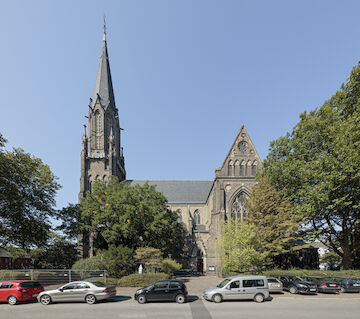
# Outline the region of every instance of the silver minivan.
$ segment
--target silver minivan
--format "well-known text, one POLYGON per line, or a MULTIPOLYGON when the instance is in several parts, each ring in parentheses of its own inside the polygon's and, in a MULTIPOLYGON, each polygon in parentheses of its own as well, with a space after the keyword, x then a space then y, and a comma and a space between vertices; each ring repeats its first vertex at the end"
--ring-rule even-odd
POLYGON ((204 290, 203 295, 204 299, 218 303, 224 300, 238 300, 251 299, 257 302, 262 302, 269 297, 269 290, 267 278, 264 276, 234 276, 225 279, 214 288, 209 288, 204 290))

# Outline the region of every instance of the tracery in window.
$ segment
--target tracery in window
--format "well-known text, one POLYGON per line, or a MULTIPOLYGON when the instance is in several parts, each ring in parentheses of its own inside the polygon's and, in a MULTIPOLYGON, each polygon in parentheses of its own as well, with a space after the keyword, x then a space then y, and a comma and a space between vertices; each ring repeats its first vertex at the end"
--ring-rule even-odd
POLYGON ((239 192, 241 193, 237 194, 232 203, 231 212, 231 217, 234 219, 241 219, 241 222, 246 215, 246 196, 244 192, 239 192))

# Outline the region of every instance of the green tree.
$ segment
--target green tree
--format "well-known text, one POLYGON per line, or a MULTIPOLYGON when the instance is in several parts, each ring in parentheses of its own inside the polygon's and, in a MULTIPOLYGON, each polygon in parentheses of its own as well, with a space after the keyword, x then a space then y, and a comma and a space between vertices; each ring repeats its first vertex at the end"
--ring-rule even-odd
POLYGON ((353 69, 348 80, 334 96, 319 108, 308 113, 304 112, 300 117, 300 122, 296 125, 291 133, 271 143, 270 152, 265 162, 265 171, 271 182, 277 189, 284 191, 291 201, 295 212, 305 219, 308 237, 320 240, 342 258, 342 269, 350 269, 360 249, 360 169, 360 113, 359 109, 360 101, 360 64, 353 69))
POLYGON ((60 221, 62 223, 61 224, 55 227, 55 230, 63 232, 69 239, 73 239, 76 238, 76 237, 79 232, 78 225, 78 221, 80 216, 79 208, 79 204, 70 204, 69 202, 68 206, 64 207, 56 212, 56 219, 60 221))
POLYGON ((98 251, 95 256, 84 259, 78 260, 72 267, 73 270, 106 270, 109 277, 119 278, 133 272, 135 266, 134 261, 133 250, 129 248, 121 245, 117 247, 111 245, 108 250, 98 251))
POLYGON ((106 184, 100 182, 94 183, 94 188, 92 193, 87 193, 86 197, 81 201, 80 208, 80 229, 87 232, 94 232, 103 237, 107 244, 116 246, 121 245, 127 246, 133 249, 146 246, 159 247, 164 255, 175 254, 181 242, 183 231, 183 226, 178 221, 178 214, 168 209, 166 205, 166 199, 161 193, 156 191, 154 186, 150 186, 146 184, 143 186, 136 185, 132 186, 127 182, 123 182, 119 183, 115 178, 106 184))
POLYGON ((48 166, 44 164, 41 160, 25 152, 19 148, 12 151, 7 151, 2 148, 6 141, 0 134, 0 241, 0 245, 13 245, 21 248, 28 249, 35 245, 41 245, 45 244, 49 236, 51 227, 50 218, 54 216, 55 195, 60 186, 57 182, 57 178, 53 174, 48 166))
POLYGON ((331 251, 321 256, 320 261, 320 262, 329 264, 328 265, 330 270, 334 270, 339 265, 341 261, 341 257, 337 254, 332 251, 331 251))
POLYGON ((230 219, 221 226, 221 234, 217 246, 219 257, 223 265, 223 273, 226 274, 233 272, 240 272, 252 270, 262 267, 266 260, 266 254, 262 252, 260 238, 258 235, 258 231, 255 225, 246 222, 242 222, 238 219, 230 219))
POLYGON ((173 275, 175 271, 180 270, 182 266, 182 265, 178 263, 174 260, 169 258, 166 258, 161 261, 162 267, 162 271, 167 274, 169 275, 173 275))
POLYGON ((33 264, 34 268, 51 269, 67 269, 71 268, 76 261, 77 251, 74 243, 68 240, 64 237, 57 234, 53 233, 52 237, 49 241, 48 244, 43 247, 35 249, 30 252, 31 256, 34 261, 33 264))
POLYGON ((261 250, 269 263, 275 256, 293 252, 305 246, 297 244, 299 239, 302 239, 301 234, 301 227, 302 220, 294 213, 290 202, 286 196, 281 192, 275 189, 269 182, 267 177, 259 175, 257 178, 257 183, 253 188, 250 197, 247 201, 247 206, 248 216, 245 221, 255 225, 261 244, 261 250))
POLYGON ((137 264, 141 264, 144 265, 145 271, 148 272, 153 272, 162 268, 163 264, 162 263, 163 259, 161 250, 156 248, 150 247, 140 247, 136 249, 135 256, 135 262, 136 260, 137 264))

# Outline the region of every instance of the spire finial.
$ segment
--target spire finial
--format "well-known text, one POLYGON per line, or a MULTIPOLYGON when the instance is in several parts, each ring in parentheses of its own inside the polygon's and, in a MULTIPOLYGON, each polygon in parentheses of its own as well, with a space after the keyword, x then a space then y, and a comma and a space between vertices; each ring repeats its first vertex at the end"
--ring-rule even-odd
POLYGON ((104 18, 104 23, 103 27, 104 31, 103 36, 103 41, 106 41, 106 16, 104 13, 104 17, 103 20, 104 18))

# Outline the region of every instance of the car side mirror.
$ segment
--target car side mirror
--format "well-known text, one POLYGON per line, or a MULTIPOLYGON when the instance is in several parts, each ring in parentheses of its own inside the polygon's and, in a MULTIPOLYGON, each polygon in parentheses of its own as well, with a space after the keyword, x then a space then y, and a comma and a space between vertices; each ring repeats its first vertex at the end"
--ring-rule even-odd
POLYGON ((59 291, 62 292, 65 290, 63 288, 59 288, 59 291))

